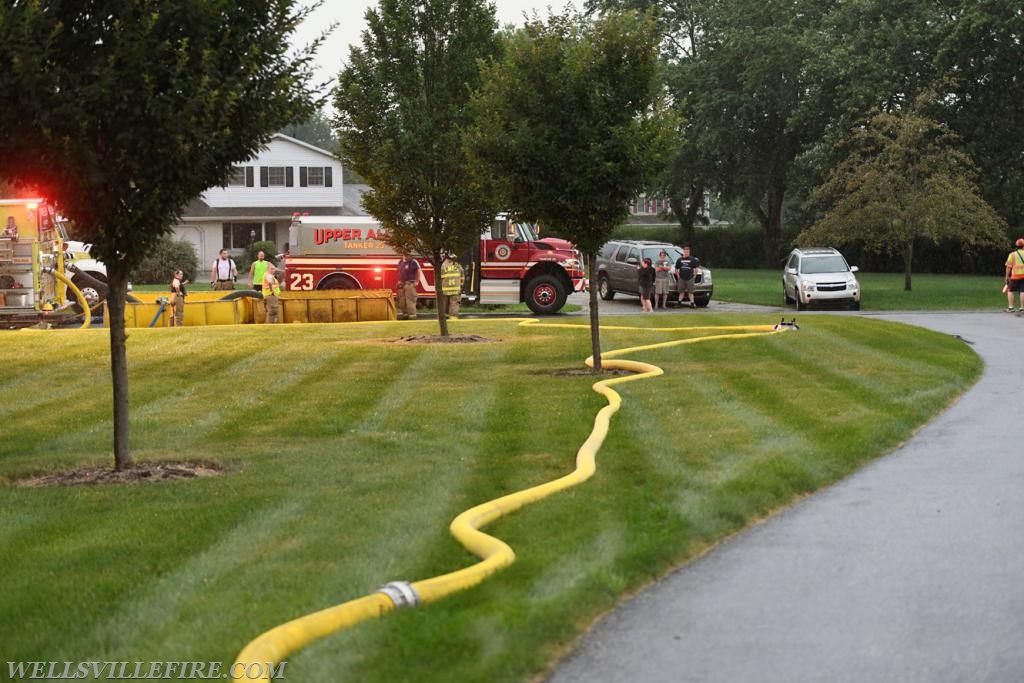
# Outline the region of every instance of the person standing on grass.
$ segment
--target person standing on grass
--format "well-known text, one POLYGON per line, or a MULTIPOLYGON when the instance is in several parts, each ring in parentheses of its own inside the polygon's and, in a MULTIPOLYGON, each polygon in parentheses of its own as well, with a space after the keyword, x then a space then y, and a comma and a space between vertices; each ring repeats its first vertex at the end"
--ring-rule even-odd
POLYGON ((670 261, 667 252, 663 250, 659 252, 658 261, 655 265, 655 296, 656 298, 655 307, 663 309, 667 308, 667 304, 670 286, 673 278, 673 265, 670 261))
POLYGON ((688 300, 691 308, 696 306, 694 299, 694 286, 696 275, 700 272, 699 267, 700 263, 699 259, 691 254, 689 246, 683 246, 682 256, 675 262, 675 270, 677 278, 678 288, 678 299, 680 306, 684 305, 684 300, 688 300))
POLYGON ((257 254, 257 258, 250 266, 248 277, 249 288, 258 291, 262 291, 262 287, 265 275, 267 271, 268 263, 265 259, 265 251, 259 250, 257 254))
POLYGON ((653 312, 652 300, 654 289, 656 276, 656 272, 649 257, 643 259, 642 265, 638 267, 639 289, 642 308, 644 312, 653 312))
POLYGON ((183 278, 183 271, 179 270, 175 270, 172 278, 170 303, 171 307, 171 314, 170 327, 183 327, 184 309, 185 297, 187 296, 186 287, 189 281, 183 278))
POLYGON ((458 292, 452 294, 442 289, 448 296, 448 307, 447 314, 450 318, 459 316, 461 294, 465 281, 465 269, 459 262, 453 253, 447 253, 443 262, 441 270, 442 284, 442 288, 447 280, 455 280, 458 284, 458 292))
POLYGON ((398 290, 397 292, 398 320, 416 319, 416 312, 417 294, 416 289, 420 268, 419 264, 408 253, 404 253, 397 265, 398 290))
POLYGON ((272 264, 267 263, 261 286, 261 290, 263 294, 266 310, 265 324, 277 324, 279 315, 279 302, 280 286, 276 276, 276 267, 272 264))
POLYGON ((1005 280, 1008 306, 1006 312, 1013 312, 1013 306, 1014 292, 1018 293, 1019 301, 1018 313, 1024 313, 1024 237, 1016 241, 1016 249, 1009 254, 1005 264, 1005 280))
POLYGON ((229 258, 227 249, 221 249, 219 253, 219 258, 213 262, 211 269, 210 281, 214 290, 235 290, 234 283, 237 277, 237 268, 235 262, 229 258))

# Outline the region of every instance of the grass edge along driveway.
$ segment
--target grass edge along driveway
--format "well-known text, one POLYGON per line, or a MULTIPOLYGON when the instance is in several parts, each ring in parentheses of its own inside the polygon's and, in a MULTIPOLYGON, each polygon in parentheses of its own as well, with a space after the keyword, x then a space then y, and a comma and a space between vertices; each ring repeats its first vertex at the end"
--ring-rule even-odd
MULTIPOLYGON (((593 378, 551 372, 580 366, 590 347, 586 328, 532 330, 501 321, 457 322, 455 330, 495 339, 488 344, 416 345, 391 343, 398 334, 434 332, 431 322, 396 325, 243 327, 134 331, 129 342, 135 456, 140 459, 182 457, 216 461, 232 469, 226 477, 151 486, 48 490, 5 486, 0 535, 9 549, 8 590, 0 601, 8 660, 231 661, 245 643, 272 625, 364 594, 389 580, 430 577, 474 562, 446 531, 451 518, 469 506, 567 473, 603 399, 589 390, 593 378)), ((892 449, 977 379, 981 362, 964 344, 946 336, 879 320, 813 315, 797 333, 649 351, 639 359, 664 367, 665 376, 627 387, 591 480, 486 528, 516 550, 518 561, 476 588, 417 611, 402 612, 326 639, 288 658, 288 676, 310 681, 527 680, 544 670, 595 617, 638 588, 751 522, 892 449)), ((80 463, 106 462, 109 445, 104 331, 21 332, 10 337, 14 369, 0 385, 19 400, 0 410, 14 437, 0 445, 0 472, 9 477, 80 463)), ((605 330, 605 350, 679 337, 679 332, 605 330)), ((757 324, 775 317, 692 315, 692 324, 757 324)), ((654 327, 679 320, 666 316, 626 321, 654 327)))

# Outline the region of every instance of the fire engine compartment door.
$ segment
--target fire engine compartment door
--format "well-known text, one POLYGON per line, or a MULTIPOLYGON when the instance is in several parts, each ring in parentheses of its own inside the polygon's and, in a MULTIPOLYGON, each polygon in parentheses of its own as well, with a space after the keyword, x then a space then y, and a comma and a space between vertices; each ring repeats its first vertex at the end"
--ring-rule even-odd
POLYGON ((481 286, 480 291, 480 304, 514 304, 520 302, 520 281, 517 279, 482 279, 480 282, 481 286))

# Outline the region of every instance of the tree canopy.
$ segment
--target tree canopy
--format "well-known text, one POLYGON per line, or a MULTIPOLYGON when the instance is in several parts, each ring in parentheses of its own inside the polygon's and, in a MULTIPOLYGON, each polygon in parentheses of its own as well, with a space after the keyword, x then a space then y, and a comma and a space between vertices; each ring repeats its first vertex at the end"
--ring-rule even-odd
MULTIPOLYGON (((961 148, 957 136, 946 127, 914 110, 896 113, 879 111, 866 126, 856 129, 848 140, 849 155, 832 170, 826 182, 815 191, 811 199, 827 206, 824 216, 796 239, 801 245, 863 243, 866 249, 877 252, 902 255, 906 290, 912 290, 912 264, 914 243, 923 240, 938 243, 944 240, 957 240, 961 252, 980 245, 999 244, 1005 240, 1005 223, 981 197, 973 179, 976 174, 974 164, 961 148)), ((923 97, 918 99, 918 107, 925 101, 923 97)))
POLYGON ((128 273, 173 225, 188 202, 210 187, 225 184, 234 164, 254 156, 274 133, 290 122, 307 118, 316 108, 311 96, 312 60, 318 41, 296 53, 288 41, 298 25, 313 8, 297 9, 295 0, 105 0, 43 0, 0 5, 0 88, 6 95, 0 114, 0 175, 29 185, 58 205, 108 268, 112 375, 114 391, 114 446, 116 467, 123 468, 131 462, 128 434, 128 396, 123 316, 128 273))
MULTIPOLYGON (((471 89, 481 82, 478 62, 499 54, 494 7, 484 0, 381 0, 378 8, 365 11, 367 26, 362 35, 362 46, 351 46, 349 62, 341 72, 335 98, 336 120, 345 161, 371 186, 362 198, 365 209, 388 228, 388 241, 400 251, 431 256, 438 268, 445 252, 462 253, 470 247, 494 218, 498 210, 493 198, 473 178, 463 150, 462 131, 469 121, 468 105, 471 89)), ((447 334, 443 304, 437 307, 442 336, 447 334)))
POLYGON ((486 65, 483 85, 473 96, 474 126, 468 140, 481 176, 493 179, 504 206, 527 219, 541 222, 573 242, 589 258, 591 285, 591 317, 596 366, 600 368, 600 351, 596 332, 597 310, 594 258, 617 224, 626 218, 629 201, 648 185, 665 151, 674 145, 678 121, 664 110, 660 96, 657 58, 658 38, 650 18, 634 13, 610 14, 590 21, 576 13, 549 16, 547 23, 532 20, 510 37, 504 58, 486 65))

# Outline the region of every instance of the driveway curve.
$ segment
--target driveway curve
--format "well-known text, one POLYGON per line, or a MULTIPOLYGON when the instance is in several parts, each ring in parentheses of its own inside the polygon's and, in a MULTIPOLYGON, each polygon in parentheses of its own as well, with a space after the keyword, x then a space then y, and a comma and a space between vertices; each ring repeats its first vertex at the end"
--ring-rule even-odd
POLYGON ((906 313, 871 316, 917 325, 960 337, 982 356, 987 366, 980 381, 945 412, 920 430, 907 444, 830 488, 823 490, 736 536, 647 589, 599 622, 547 680, 552 683, 723 681, 728 682, 1024 682, 1024 425, 1021 418, 1024 395, 1024 364, 1021 357, 1024 318, 1000 313, 906 313))

